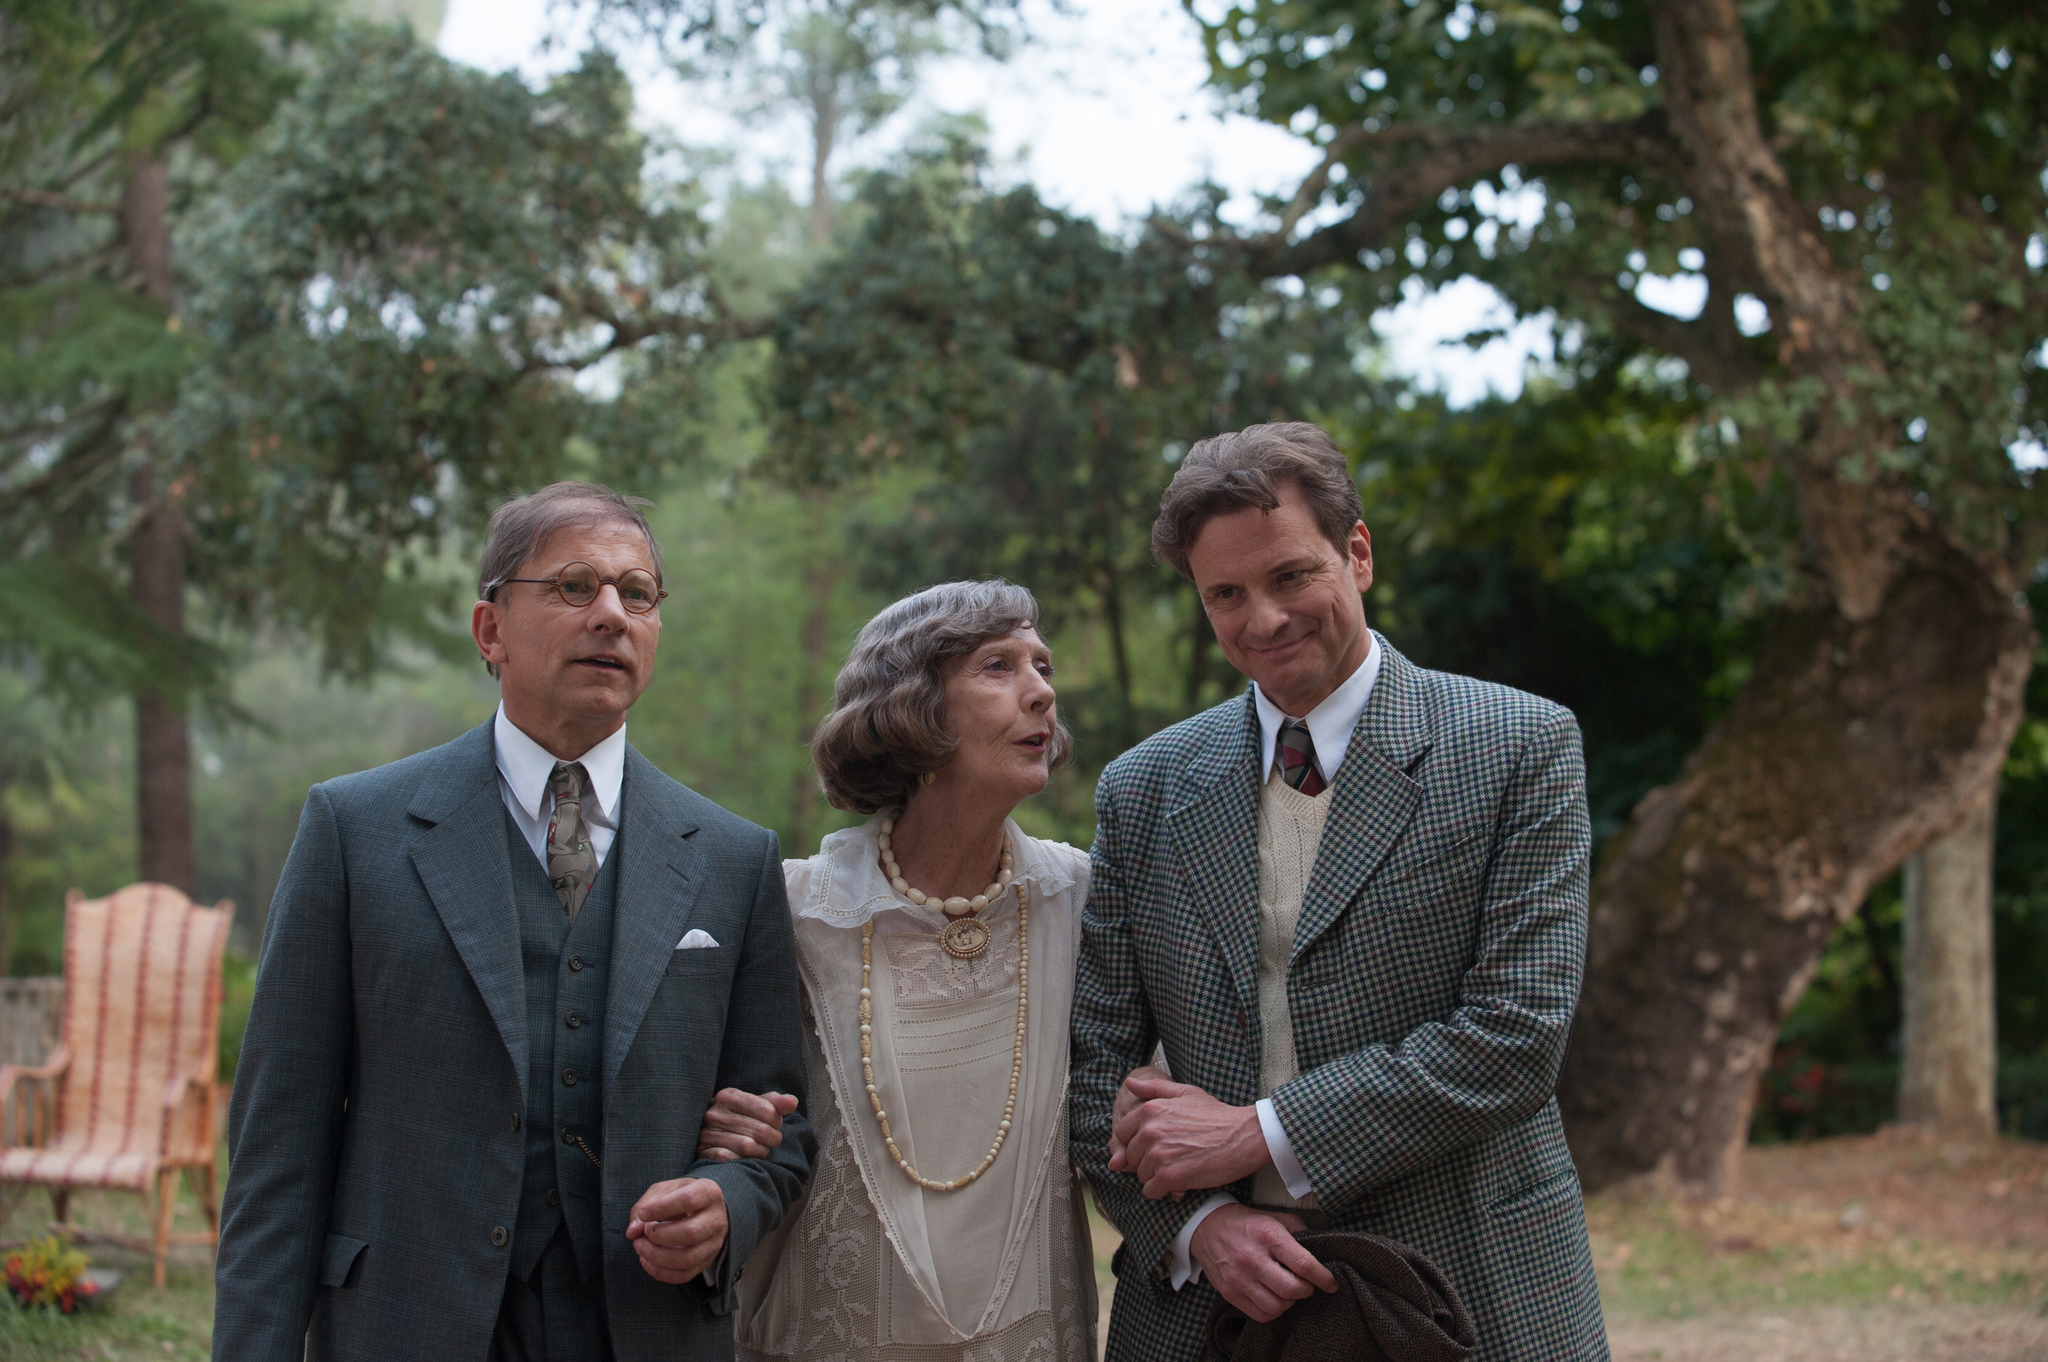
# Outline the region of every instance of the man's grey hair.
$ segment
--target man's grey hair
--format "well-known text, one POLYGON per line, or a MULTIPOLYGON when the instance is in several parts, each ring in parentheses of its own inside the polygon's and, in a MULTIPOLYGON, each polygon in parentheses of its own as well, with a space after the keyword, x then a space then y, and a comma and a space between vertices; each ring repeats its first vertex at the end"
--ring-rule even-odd
MULTIPOLYGON (((812 744, 812 758, 826 796, 832 806, 864 814, 904 806, 922 774, 946 765, 957 745, 945 715, 945 664, 1021 627, 1037 628, 1041 608, 1028 589, 998 580, 945 583, 890 604, 863 626, 835 683, 833 710, 819 726, 812 744)), ((1072 738, 1058 718, 1048 747, 1049 769, 1058 769, 1071 757, 1072 738)))
MULTIPOLYGON (((662 578, 661 552, 642 509, 653 505, 645 499, 623 495, 599 484, 560 480, 529 495, 508 500, 497 508, 489 520, 487 541, 478 571, 478 599, 492 602, 499 587, 531 559, 549 539, 564 531, 585 531, 619 523, 637 528, 647 541, 657 584, 662 578)), ((493 678, 499 674, 496 665, 485 662, 493 678)))

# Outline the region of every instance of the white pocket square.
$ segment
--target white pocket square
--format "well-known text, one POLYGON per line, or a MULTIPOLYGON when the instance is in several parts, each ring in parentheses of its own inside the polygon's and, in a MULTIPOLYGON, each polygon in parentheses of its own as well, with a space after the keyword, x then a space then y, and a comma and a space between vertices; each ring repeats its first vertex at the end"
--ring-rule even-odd
POLYGON ((716 948, 720 945, 709 933, 701 929, 691 929, 676 944, 675 950, 716 948))

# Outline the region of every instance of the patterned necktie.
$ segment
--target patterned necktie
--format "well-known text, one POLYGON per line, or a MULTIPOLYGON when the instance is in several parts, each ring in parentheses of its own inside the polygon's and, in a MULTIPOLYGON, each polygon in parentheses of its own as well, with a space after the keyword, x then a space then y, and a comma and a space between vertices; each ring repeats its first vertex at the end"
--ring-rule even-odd
POLYGON ((1303 720, 1285 719, 1278 734, 1276 756, 1285 784, 1311 798, 1322 794, 1327 785, 1319 771, 1313 740, 1303 720))
POLYGON ((555 763, 548 785, 555 802, 547 838, 547 873, 572 926, 595 878, 598 866, 588 827, 583 816, 583 802, 590 792, 589 776, 581 763, 555 763))

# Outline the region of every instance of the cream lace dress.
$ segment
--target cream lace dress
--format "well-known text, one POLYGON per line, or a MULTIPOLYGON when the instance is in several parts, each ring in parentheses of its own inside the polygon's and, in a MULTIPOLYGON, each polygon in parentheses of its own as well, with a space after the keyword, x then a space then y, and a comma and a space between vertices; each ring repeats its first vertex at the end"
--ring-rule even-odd
POLYGON ((925 1192, 890 1157, 866 1097, 858 1047, 862 923, 873 920, 873 1070, 898 1146, 925 1177, 949 1180, 975 1168, 994 1141, 1008 1092, 1018 1000, 1019 916, 1014 887, 983 911, 993 934, 989 950, 973 961, 954 960, 937 943, 943 913, 911 905, 893 892, 878 866, 877 819, 826 838, 817 857, 784 863, 803 987, 819 1163, 809 1193, 750 1257, 740 1282, 735 1341, 739 1357, 864 1362, 1094 1362, 1096 1306, 1087 1221, 1067 1150, 1068 1025, 1088 869, 1087 855, 1063 844, 1036 841, 1009 823, 1016 882, 1029 885, 1030 983, 1025 1051, 1012 1133, 989 1172, 958 1192, 925 1192))

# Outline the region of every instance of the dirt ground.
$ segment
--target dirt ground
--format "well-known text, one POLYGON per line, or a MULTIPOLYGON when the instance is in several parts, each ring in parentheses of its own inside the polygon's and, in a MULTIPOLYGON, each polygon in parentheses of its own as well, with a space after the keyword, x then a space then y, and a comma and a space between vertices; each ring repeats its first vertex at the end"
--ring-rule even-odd
MULTIPOLYGON (((1597 1196, 1588 1202, 1588 1219, 1614 1358, 1625 1362, 2048 1362, 2048 1145, 2009 1140, 1971 1147, 1893 1130, 1870 1136, 1749 1150, 1737 1195, 1711 1204, 1676 1202, 1645 1195, 1597 1196)), ((1098 1223, 1096 1245, 1108 1320, 1108 1259, 1115 1232, 1098 1223)))
POLYGON ((1707 1206, 1625 1197, 1594 1197, 1587 1207, 1614 1353, 1619 1362, 1774 1362, 1788 1360, 1984 1359, 1988 1362, 2048 1362, 2048 1146, 2017 1141, 1971 1146, 1892 1129, 1878 1135, 1748 1150, 1737 1196, 1707 1206))

